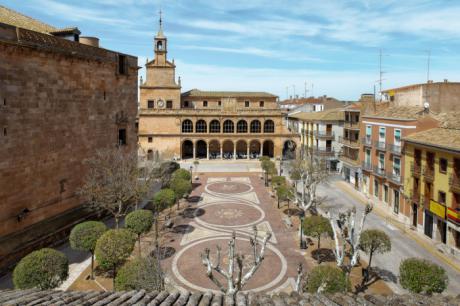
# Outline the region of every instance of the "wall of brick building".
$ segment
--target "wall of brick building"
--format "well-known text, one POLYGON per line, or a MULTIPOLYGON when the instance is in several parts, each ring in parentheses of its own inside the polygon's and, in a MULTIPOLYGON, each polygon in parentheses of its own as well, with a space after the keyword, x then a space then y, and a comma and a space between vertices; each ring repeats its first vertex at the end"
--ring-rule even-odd
MULTIPOLYGON (((2 132, 0 136, 0 243, 0 257, 5 257, 7 238, 12 234, 31 227, 40 222, 59 215, 82 204, 82 200, 76 196, 76 191, 81 185, 86 172, 84 160, 93 156, 96 150, 115 147, 118 141, 118 128, 126 128, 128 145, 124 149, 135 152, 137 147, 135 121, 137 110, 137 58, 127 56, 129 69, 127 75, 119 75, 117 68, 117 53, 95 48, 99 54, 106 54, 106 58, 91 59, 91 55, 83 56, 69 54, 74 46, 79 54, 80 44, 75 42, 64 42, 69 52, 47 48, 25 47, 11 42, 3 43, 4 36, 0 35, 0 99, 0 127, 6 128, 6 135, 2 132), (124 123, 116 122, 117 115, 128 120, 124 123), (18 215, 24 210, 28 211, 18 222, 18 215)), ((12 29, 5 26, 4 31, 8 32, 12 29)), ((9 36, 8 40, 15 37, 9 36)))

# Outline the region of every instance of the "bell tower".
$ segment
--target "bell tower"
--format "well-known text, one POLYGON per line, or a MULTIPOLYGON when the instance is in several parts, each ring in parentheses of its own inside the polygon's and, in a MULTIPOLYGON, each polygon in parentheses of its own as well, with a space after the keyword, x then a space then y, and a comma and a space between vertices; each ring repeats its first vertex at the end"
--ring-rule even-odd
POLYGON ((164 34, 163 32, 162 21, 162 12, 160 11, 159 25, 159 29, 157 34, 154 39, 155 64, 160 65, 165 65, 167 60, 167 39, 164 34))

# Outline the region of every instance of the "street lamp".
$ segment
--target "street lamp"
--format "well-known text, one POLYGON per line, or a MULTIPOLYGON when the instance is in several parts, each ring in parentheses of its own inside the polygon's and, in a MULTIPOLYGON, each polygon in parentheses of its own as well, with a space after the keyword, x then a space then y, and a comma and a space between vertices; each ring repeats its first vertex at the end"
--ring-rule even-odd
POLYGON ((189 169, 190 169, 191 183, 192 185, 193 183, 193 171, 192 173, 193 166, 191 165, 189 169))

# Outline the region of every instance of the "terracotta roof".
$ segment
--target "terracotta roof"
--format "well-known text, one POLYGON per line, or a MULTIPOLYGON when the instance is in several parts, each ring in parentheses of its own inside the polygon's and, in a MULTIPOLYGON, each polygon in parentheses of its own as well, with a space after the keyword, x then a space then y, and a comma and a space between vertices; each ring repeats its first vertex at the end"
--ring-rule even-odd
POLYGON ((275 98, 278 96, 265 92, 248 92, 226 91, 202 91, 197 89, 193 89, 186 92, 182 93, 182 96, 187 97, 205 97, 228 98, 246 97, 250 98, 275 98))
POLYGON ((460 129, 435 128, 412 134, 408 136, 403 138, 407 142, 412 142, 445 149, 452 150, 460 152, 460 129))
POLYGON ((0 5, 0 23, 3 23, 18 27, 38 32, 47 34, 65 32, 71 29, 74 31, 76 30, 79 32, 77 27, 71 27, 63 29, 59 29, 55 27, 30 17, 22 14, 6 7, 0 5))
POLYGON ((300 120, 309 121, 337 121, 344 120, 344 113, 342 108, 335 108, 337 109, 332 109, 320 112, 303 112, 293 113, 289 115, 289 117, 296 118, 300 120))
POLYGON ((192 293, 187 291, 181 292, 145 292, 144 290, 123 292, 103 292, 87 291, 83 292, 73 291, 57 291, 51 290, 43 291, 33 290, 6 290, 0 291, 0 304, 5 306, 16 305, 96 305, 100 306, 107 305, 129 305, 186 306, 222 306, 226 305, 247 306, 262 306, 315 305, 319 306, 378 305, 426 305, 460 305, 460 296, 455 297, 439 295, 430 296, 410 294, 404 295, 393 295, 387 296, 363 294, 358 295, 346 294, 332 294, 328 295, 314 294, 281 293, 270 296, 251 292, 247 294, 238 292, 236 299, 233 303, 225 303, 222 294, 215 294, 211 292, 202 293, 198 292, 192 293))
POLYGON ((326 101, 333 101, 340 102, 340 101, 334 98, 330 97, 306 97, 308 98, 288 99, 279 102, 279 105, 295 105, 314 104, 321 104, 325 102, 326 101))
POLYGON ((390 106, 386 107, 381 107, 374 111, 371 108, 367 110, 363 117, 380 118, 388 118, 395 119, 408 120, 406 119, 414 120, 427 115, 424 111, 424 108, 419 106, 390 106))
POLYGON ((440 113, 436 115, 436 118, 440 121, 441 125, 441 127, 455 129, 460 129, 460 112, 456 112, 452 111, 453 112, 440 113))

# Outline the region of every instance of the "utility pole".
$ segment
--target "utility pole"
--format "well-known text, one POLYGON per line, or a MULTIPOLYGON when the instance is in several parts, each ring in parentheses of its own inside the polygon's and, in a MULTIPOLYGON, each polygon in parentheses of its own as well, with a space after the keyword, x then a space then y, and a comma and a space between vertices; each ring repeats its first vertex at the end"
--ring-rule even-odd
POLYGON ((311 87, 311 96, 315 97, 314 96, 314 92, 313 91, 314 85, 312 82, 311 87))
POLYGON ((382 79, 383 75, 382 66, 382 49, 380 49, 379 52, 379 100, 382 101, 382 79))
POLYGON ((286 100, 290 99, 289 98, 288 91, 288 86, 286 86, 286 100))
POLYGON ((307 87, 307 83, 305 80, 304 86, 304 90, 305 90, 304 94, 304 98, 307 98, 307 91, 308 93, 307 87))
POLYGON ((294 99, 295 101, 296 97, 295 85, 291 85, 293 86, 293 93, 294 99))
POLYGON ((428 50, 427 53, 428 53, 427 62, 427 83, 429 82, 430 78, 430 72, 431 56, 431 50, 428 50))

